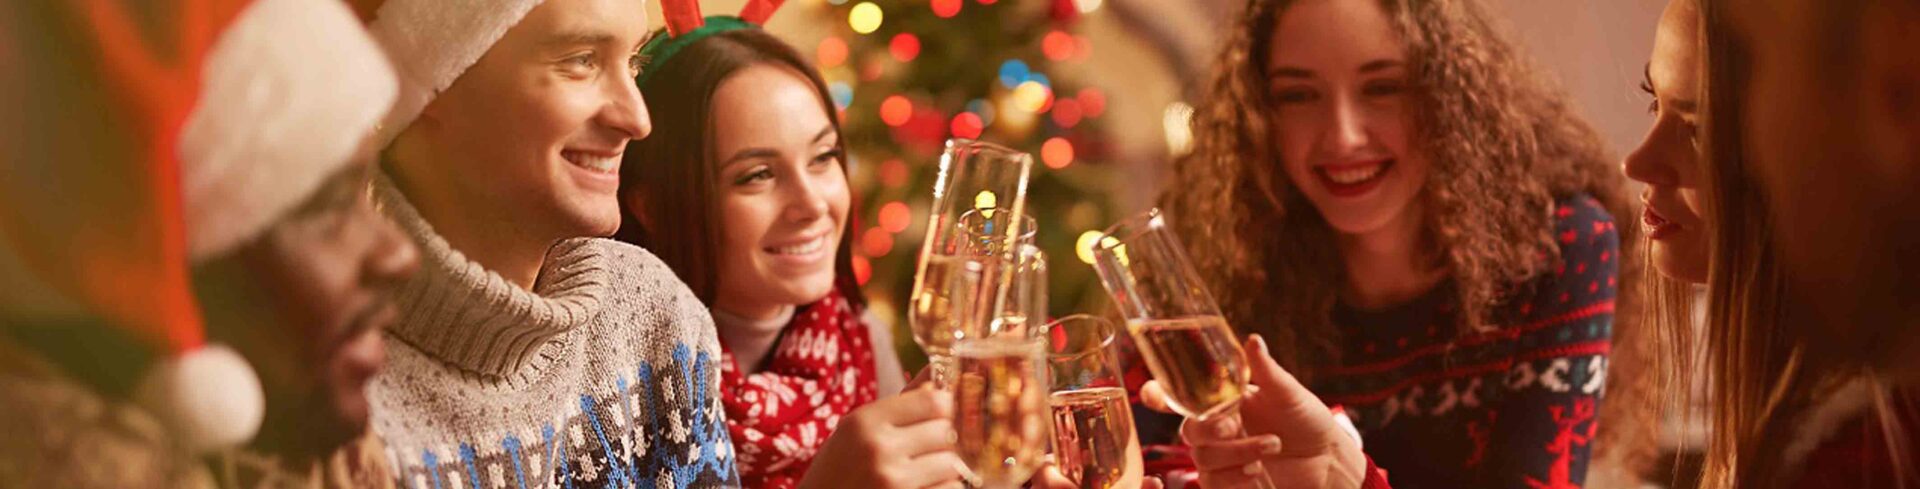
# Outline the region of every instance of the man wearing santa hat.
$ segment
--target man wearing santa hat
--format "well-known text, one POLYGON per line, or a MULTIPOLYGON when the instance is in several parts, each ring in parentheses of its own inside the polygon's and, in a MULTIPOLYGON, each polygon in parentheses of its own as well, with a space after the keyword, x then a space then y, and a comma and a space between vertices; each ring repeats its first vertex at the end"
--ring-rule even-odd
POLYGON ((369 415, 364 386, 383 363, 384 349, 378 331, 394 319, 391 291, 418 266, 415 248, 366 198, 371 174, 369 136, 398 93, 394 73, 352 12, 335 0, 240 1, 11 3, 0 9, 6 48, 0 48, 0 82, 24 109, 0 117, 9 158, 0 168, 0 370, 0 487, 370 486, 390 482, 380 453, 365 436, 369 415))
POLYGON ((564 487, 703 487, 739 485, 718 395, 720 349, 708 311, 670 269, 644 249, 604 238, 620 225, 618 166, 628 141, 647 137, 652 125, 634 82, 647 25, 643 0, 389 0, 373 9, 370 29, 400 73, 400 98, 381 131, 381 170, 374 191, 382 206, 422 249, 422 268, 397 296, 402 316, 388 331, 390 364, 372 385, 373 423, 404 486, 415 487, 530 484, 564 487))

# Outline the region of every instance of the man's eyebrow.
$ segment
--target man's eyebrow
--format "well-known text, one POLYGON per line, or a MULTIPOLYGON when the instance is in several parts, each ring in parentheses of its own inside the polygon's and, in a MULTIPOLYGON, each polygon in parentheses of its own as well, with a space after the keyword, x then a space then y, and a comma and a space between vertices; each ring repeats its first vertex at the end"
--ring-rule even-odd
POLYGON ((564 31, 550 35, 542 44, 549 46, 563 46, 597 44, 604 44, 614 42, 615 36, 611 33, 603 31, 579 30, 575 31, 564 31))

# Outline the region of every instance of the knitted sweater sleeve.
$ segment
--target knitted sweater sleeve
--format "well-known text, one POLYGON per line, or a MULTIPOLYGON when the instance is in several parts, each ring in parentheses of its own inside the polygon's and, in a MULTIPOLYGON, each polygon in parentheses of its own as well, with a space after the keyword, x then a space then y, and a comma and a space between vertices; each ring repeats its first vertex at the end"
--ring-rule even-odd
POLYGON ((1603 389, 1617 283, 1618 239, 1611 217, 1589 196, 1562 200, 1556 210, 1556 239, 1562 256, 1551 277, 1539 281, 1532 301, 1522 307, 1525 322, 1518 327, 1512 365, 1503 381, 1507 391, 1479 427, 1469 426, 1468 436, 1487 444, 1487 487, 1534 488, 1582 488, 1593 446, 1600 393, 1603 389))

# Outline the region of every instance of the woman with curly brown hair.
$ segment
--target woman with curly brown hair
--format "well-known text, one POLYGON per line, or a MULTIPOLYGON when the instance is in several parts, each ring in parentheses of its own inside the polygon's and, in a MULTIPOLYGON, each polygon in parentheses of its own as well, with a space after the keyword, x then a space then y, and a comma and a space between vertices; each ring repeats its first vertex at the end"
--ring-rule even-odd
MULTIPOLYGON (((1328 404, 1343 406, 1362 435, 1367 454, 1402 487, 1579 487, 1586 477, 1613 340, 1613 316, 1623 257, 1612 216, 1630 212, 1617 169, 1594 132, 1494 28, 1491 15, 1475 0, 1252 0, 1221 57, 1208 96, 1195 115, 1196 151, 1175 168, 1175 180, 1162 202, 1237 329, 1271 340, 1270 355, 1328 404)), ((1219 456, 1191 425, 1184 430, 1204 480, 1225 481, 1240 470, 1237 457, 1219 456)), ((1268 468, 1280 466, 1295 443, 1284 440, 1264 461, 1268 468)), ((1245 424, 1257 434, 1262 422, 1251 399, 1245 424)))

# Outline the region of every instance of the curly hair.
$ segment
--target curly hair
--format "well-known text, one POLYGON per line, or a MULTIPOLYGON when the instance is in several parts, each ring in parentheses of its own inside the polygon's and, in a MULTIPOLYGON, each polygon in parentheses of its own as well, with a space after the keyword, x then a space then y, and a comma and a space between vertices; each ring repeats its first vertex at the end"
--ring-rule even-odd
MULTIPOLYGON (((1587 193, 1616 215, 1631 215, 1623 181, 1598 134, 1568 106, 1561 94, 1523 62, 1520 52, 1498 34, 1483 6, 1474 0, 1380 0, 1402 35, 1417 92, 1418 144, 1435 162, 1423 195, 1427 214, 1425 234, 1435 263, 1444 267, 1455 284, 1460 334, 1496 329, 1495 308, 1520 292, 1513 288, 1550 269, 1558 257, 1550 211, 1556 197, 1587 193)), ((1292 0, 1253 0, 1227 43, 1194 120, 1195 149, 1174 167, 1175 181, 1160 203, 1185 236, 1197 266, 1222 295, 1224 311, 1241 332, 1266 335, 1287 368, 1305 373, 1334 361, 1331 309, 1346 279, 1334 243, 1334 231, 1279 169, 1266 117, 1271 106, 1263 74, 1278 16, 1292 0)))
MULTIPOLYGON (((1378 0, 1405 46, 1415 104, 1416 147, 1430 156, 1434 167, 1419 197, 1424 202, 1423 259, 1447 272, 1453 284, 1456 337, 1497 329, 1513 320, 1497 317, 1502 305, 1526 296, 1525 283, 1550 270, 1560 257, 1551 212, 1557 197, 1590 194, 1614 216, 1635 215, 1621 174, 1598 133, 1575 113, 1558 87, 1536 71, 1493 22, 1493 17, 1478 0, 1378 0)), ((1241 334, 1258 333, 1267 338, 1282 365, 1311 382, 1317 368, 1339 364, 1332 310, 1347 280, 1335 243, 1337 234, 1281 171, 1268 120, 1272 106, 1264 74, 1279 16, 1294 0, 1251 0, 1225 43, 1193 119, 1194 150, 1175 164, 1173 181, 1159 203, 1184 237, 1195 263, 1219 297, 1224 313, 1241 334)), ((1629 411, 1614 418, 1640 418, 1652 393, 1626 393, 1631 402, 1615 403, 1621 391, 1648 390, 1632 371, 1649 338, 1626 326, 1616 330, 1609 411, 1629 411)), ((1632 323, 1639 250, 1625 246, 1618 318, 1632 323)), ((1636 243, 1637 226, 1621 226, 1621 243, 1636 243)))

